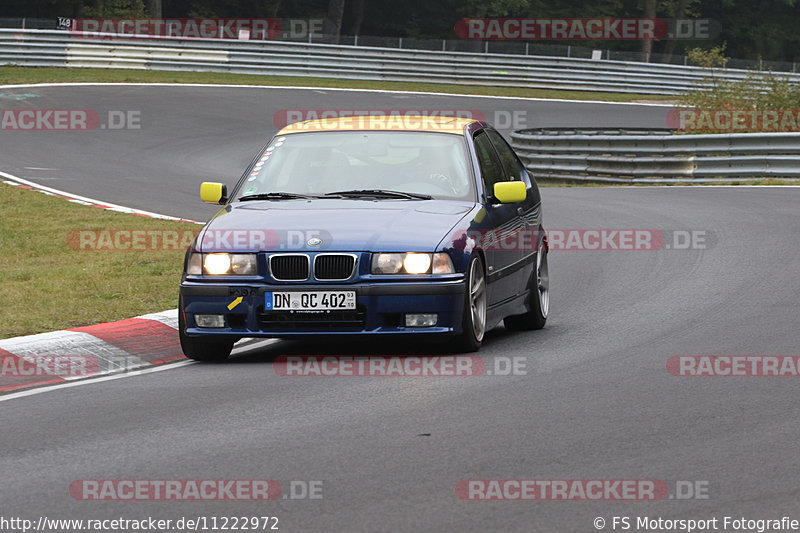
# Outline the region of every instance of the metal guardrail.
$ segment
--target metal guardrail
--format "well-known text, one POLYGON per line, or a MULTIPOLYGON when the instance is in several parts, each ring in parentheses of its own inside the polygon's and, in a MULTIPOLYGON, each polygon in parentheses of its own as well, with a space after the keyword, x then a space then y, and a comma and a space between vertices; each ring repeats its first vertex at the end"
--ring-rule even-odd
POLYGON ((779 133, 689 134, 676 134, 667 130, 551 129, 520 130, 511 134, 512 145, 531 174, 538 180, 553 181, 577 181, 635 183, 704 182, 774 178, 800 178, 800 132, 779 133))
MULTIPOLYGON (((538 56, 487 54, 301 43, 282 41, 183 39, 157 37, 103 38, 76 37, 65 31, 0 29, 0 63, 33 66, 58 66, 228 72, 232 73, 340 78, 366 80, 405 81, 494 86, 583 90, 667 95, 679 94, 702 84, 711 72, 700 68, 678 65, 538 56)), ((714 74, 723 79, 743 79, 748 71, 728 69, 714 74)), ((794 81, 800 81, 800 74, 784 73, 794 81)))
MULTIPOLYGON (((371 47, 420 50, 447 51, 487 54, 497 54, 575 58, 591 59, 599 53, 602 60, 681 65, 688 65, 688 56, 670 53, 654 53, 626 50, 598 49, 596 42, 593 46, 555 41, 484 40, 464 39, 442 39, 388 36, 350 35, 331 35, 305 30, 307 21, 301 20, 301 31, 290 31, 282 34, 279 40, 320 44, 334 44, 358 47, 371 47)), ((64 29, 62 25, 73 20, 61 17, 41 18, 0 17, 0 28, 9 28, 51 30, 64 29)), ((724 68, 763 70, 778 72, 798 72, 798 62, 740 59, 727 59, 724 68)), ((279 22, 283 28, 291 28, 296 19, 271 19, 279 22)))

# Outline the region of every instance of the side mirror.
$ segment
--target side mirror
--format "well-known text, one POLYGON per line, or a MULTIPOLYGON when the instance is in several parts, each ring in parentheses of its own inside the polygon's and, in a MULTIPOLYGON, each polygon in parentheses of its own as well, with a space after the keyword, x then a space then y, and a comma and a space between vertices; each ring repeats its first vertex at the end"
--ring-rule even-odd
POLYGON ((227 200, 227 188, 225 184, 214 182, 203 182, 201 185, 200 192, 201 200, 204 202, 219 204, 224 204, 227 200))
POLYGON ((527 196, 527 192, 525 183, 521 181, 511 181, 509 182, 501 182, 495 183, 493 193, 496 200, 500 203, 504 204, 521 202, 525 200, 527 196))

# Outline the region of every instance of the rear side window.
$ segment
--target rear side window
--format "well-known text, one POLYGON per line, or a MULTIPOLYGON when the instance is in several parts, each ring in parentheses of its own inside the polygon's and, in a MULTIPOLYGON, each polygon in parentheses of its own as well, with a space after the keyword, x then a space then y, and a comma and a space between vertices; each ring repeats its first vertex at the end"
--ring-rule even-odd
POLYGON ((516 156, 514 152, 500 134, 493 130, 486 130, 487 134, 498 154, 504 170, 503 175, 507 181, 526 181, 524 177, 525 175, 523 166, 516 156))
POLYGON ((474 143, 483 181, 486 189, 487 194, 493 194, 494 184, 501 181, 506 181, 502 165, 486 133, 483 130, 474 136, 474 143))

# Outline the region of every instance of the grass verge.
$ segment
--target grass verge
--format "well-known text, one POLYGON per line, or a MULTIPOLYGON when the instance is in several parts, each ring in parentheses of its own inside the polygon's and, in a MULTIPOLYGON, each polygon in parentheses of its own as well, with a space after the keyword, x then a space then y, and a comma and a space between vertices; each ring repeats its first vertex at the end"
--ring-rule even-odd
POLYGON ((107 83, 179 83, 278 86, 293 86, 405 91, 484 95, 500 97, 518 97, 599 101, 631 102, 652 101, 657 102, 674 100, 673 96, 558 90, 428 83, 394 82, 287 76, 251 75, 208 72, 189 72, 121 69, 40 67, 0 66, 0 85, 48 83, 100 82, 107 83))
MULTIPOLYGON (((2 255, 0 272, 0 339, 117 320, 176 307, 184 251, 179 247, 164 246, 165 251, 113 250, 102 246, 101 238, 95 241, 99 249, 81 250, 79 241, 67 242, 71 231, 82 230, 174 230, 185 236, 188 231, 197 232, 201 226, 190 223, 168 221, 114 212, 82 205, 34 191, 0 183, 0 248, 2 255)), ((151 233, 145 246, 153 242, 151 233)))

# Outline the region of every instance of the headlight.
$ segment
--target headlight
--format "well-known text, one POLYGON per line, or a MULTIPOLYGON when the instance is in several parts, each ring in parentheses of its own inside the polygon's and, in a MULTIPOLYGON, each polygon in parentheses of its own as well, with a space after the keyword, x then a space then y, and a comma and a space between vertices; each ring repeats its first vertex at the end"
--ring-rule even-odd
POLYGON ((449 254, 445 253, 434 253, 433 256, 433 265, 432 270, 433 274, 450 274, 455 273, 454 266, 449 254))
POLYGON ((188 260, 186 270, 186 274, 193 275, 202 275, 202 270, 203 254, 199 253, 191 253, 188 260))
POLYGON ((253 276, 257 275, 256 254, 238 254, 216 253, 203 254, 199 253, 193 253, 190 258, 187 267, 187 274, 194 275, 210 275, 214 276, 225 275, 232 275, 253 276))
POLYGON ((426 273, 429 271, 431 264, 431 254, 413 253, 407 253, 403 261, 403 265, 407 273, 414 274, 421 274, 426 273))
POLYGON ((212 275, 224 275, 231 271, 231 267, 232 265, 230 255, 223 253, 217 254, 206 254, 204 258, 203 265, 204 273, 212 275))
POLYGON ((405 254, 397 253, 382 253, 373 255, 372 262, 372 274, 392 274, 401 273, 403 266, 403 261, 405 254))
POLYGON ((407 253, 382 253, 374 254, 372 258, 371 273, 376 274, 451 274, 455 272, 452 261, 447 253, 421 253, 409 252, 407 253))

